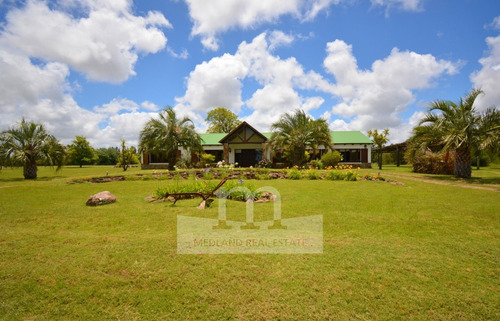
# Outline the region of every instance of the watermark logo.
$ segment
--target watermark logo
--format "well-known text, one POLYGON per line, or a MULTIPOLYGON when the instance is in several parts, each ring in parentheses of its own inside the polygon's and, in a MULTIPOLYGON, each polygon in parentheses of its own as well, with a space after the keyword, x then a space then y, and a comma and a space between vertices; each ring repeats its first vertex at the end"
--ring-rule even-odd
POLYGON ((248 189, 242 186, 238 186, 228 191, 221 191, 217 193, 218 200, 218 219, 203 218, 179 215, 177 217, 177 253, 182 254, 289 254, 318 253, 323 253, 323 215, 317 215, 301 217, 283 218, 281 208, 281 196, 278 190, 270 186, 261 187, 253 193, 248 189), (254 222, 254 204, 253 199, 256 194, 264 191, 270 193, 273 204, 273 215, 272 220, 254 222), (227 196, 236 191, 244 194, 246 199, 246 221, 233 221, 227 219, 227 196))

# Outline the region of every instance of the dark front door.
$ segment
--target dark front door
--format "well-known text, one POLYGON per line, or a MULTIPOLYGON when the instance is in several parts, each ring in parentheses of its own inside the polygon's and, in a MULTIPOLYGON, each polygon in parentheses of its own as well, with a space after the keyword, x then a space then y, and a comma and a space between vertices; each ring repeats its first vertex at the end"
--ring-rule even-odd
POLYGON ((254 166, 255 164, 255 149, 242 149, 241 152, 241 156, 239 164, 240 167, 247 167, 254 166))

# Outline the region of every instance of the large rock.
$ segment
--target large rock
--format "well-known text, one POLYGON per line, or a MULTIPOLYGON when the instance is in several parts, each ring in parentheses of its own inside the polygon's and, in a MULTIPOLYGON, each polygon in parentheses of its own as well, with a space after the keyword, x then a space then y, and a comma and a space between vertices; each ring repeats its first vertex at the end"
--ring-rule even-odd
POLYGON ((91 196, 87 199, 86 204, 88 206, 95 206, 107 204, 111 203, 116 202, 116 197, 108 191, 104 191, 98 193, 91 196))

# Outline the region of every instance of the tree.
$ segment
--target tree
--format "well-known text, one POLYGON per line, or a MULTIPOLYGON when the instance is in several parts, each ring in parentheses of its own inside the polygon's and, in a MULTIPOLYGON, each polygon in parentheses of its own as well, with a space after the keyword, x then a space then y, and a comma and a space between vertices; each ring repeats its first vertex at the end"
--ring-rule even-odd
POLYGON ((65 154, 65 148, 54 136, 48 133, 43 125, 36 123, 27 121, 23 118, 17 126, 0 133, 0 159, 12 166, 23 165, 23 174, 25 179, 37 179, 37 163, 52 166, 56 164, 59 171, 63 163, 65 154))
POLYGON ((239 125, 241 124, 241 122, 236 114, 229 110, 223 107, 220 107, 213 109, 207 114, 206 121, 210 123, 207 133, 228 133, 239 125))
POLYGON ((305 154, 307 148, 312 149, 314 154, 317 154, 318 147, 322 145, 329 148, 333 148, 330 132, 326 120, 322 119, 314 120, 303 111, 298 109, 294 114, 284 113, 278 122, 272 124, 271 128, 273 132, 269 140, 269 144, 272 149, 276 151, 283 151, 287 156, 289 163, 293 165, 300 165, 307 161, 305 154))
POLYGON ((377 147, 378 153, 377 152, 378 158, 378 166, 380 171, 382 168, 382 149, 384 146, 388 141, 389 128, 388 130, 387 128, 385 129, 379 133, 377 129, 371 130, 368 131, 368 136, 371 137, 374 143, 377 147))
POLYGON ((80 169, 84 165, 92 164, 98 160, 95 150, 90 145, 86 138, 82 136, 76 136, 71 145, 69 145, 68 150, 67 158, 69 163, 79 165, 80 169))
POLYGON ((462 178, 471 178, 471 150, 475 149, 482 150, 491 147, 498 147, 500 134, 500 111, 496 108, 491 108, 482 114, 477 111, 473 106, 476 99, 483 92, 478 89, 474 89, 457 103, 451 101, 437 100, 432 103, 425 117, 413 131, 412 142, 425 149, 429 144, 441 146, 442 151, 455 151, 454 176, 462 178))
POLYGON ((135 164, 139 163, 139 161, 136 155, 136 151, 135 147, 132 146, 128 148, 126 148, 126 144, 124 139, 122 139, 121 142, 121 151, 119 154, 119 158, 118 165, 122 167, 125 172, 131 164, 135 164))
POLYGON ((97 164, 100 165, 115 165, 118 163, 119 155, 119 149, 116 147, 110 147, 106 148, 100 148, 96 150, 96 152, 98 159, 97 164))
POLYGON ((176 163, 177 153, 180 147, 202 152, 201 139, 200 135, 196 133, 193 122, 189 118, 185 117, 181 119, 177 119, 175 111, 171 107, 167 107, 163 111, 159 113, 159 119, 152 118, 148 121, 140 132, 139 143, 139 152, 145 151, 155 153, 165 153, 170 166, 168 167, 173 168, 176 163))

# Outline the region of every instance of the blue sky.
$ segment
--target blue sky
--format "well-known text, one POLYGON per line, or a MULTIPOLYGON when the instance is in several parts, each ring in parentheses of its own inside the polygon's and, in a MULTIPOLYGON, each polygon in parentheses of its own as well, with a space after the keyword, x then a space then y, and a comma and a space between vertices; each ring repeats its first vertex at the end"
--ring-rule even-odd
POLYGON ((75 135, 84 135, 94 147, 117 146, 123 137, 130 144, 137 144, 138 135, 145 122, 167 105, 174 107, 178 114, 189 116, 201 133, 208 127, 204 120, 209 109, 223 105, 263 132, 284 113, 301 108, 315 118, 325 117, 332 130, 362 130, 389 128, 391 142, 400 142, 407 138, 430 102, 435 99, 457 100, 475 86, 485 91, 475 106, 480 110, 500 103, 500 4, 498 0, 268 0, 264 1, 196 0, 107 1, 101 0, 22 1, 0 0, 0 130, 8 128, 23 117, 43 123, 64 143, 70 143, 75 135))

